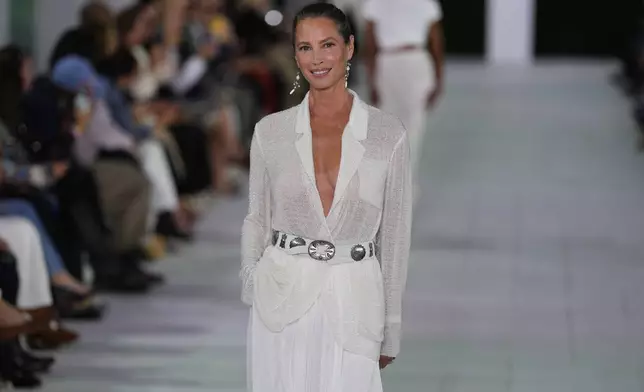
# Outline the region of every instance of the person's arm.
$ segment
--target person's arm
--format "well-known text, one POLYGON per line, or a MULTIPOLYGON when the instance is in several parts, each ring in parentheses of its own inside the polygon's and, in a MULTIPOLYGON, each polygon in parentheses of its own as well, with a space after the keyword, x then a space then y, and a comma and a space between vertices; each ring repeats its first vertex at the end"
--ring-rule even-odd
POLYGON ((27 184, 41 189, 49 187, 65 174, 68 165, 64 162, 36 164, 19 164, 5 158, 1 163, 3 174, 3 180, 18 184, 27 184))
POLYGON ((163 20, 162 25, 163 31, 164 45, 169 48, 178 46, 181 41, 184 24, 185 25, 187 17, 187 9, 188 7, 187 0, 165 0, 163 6, 163 20))
POLYGON ((432 24, 429 30, 427 41, 428 49, 432 57, 434 66, 435 86, 428 99, 428 106, 434 106, 438 100, 443 91, 444 81, 444 37, 442 25, 442 22, 438 21, 432 24))
POLYGON ((376 82, 376 60, 378 52, 378 47, 375 32, 375 22, 368 20, 366 24, 365 37, 365 43, 364 48, 365 52, 365 63, 367 74, 367 80, 371 95, 371 105, 378 105, 379 98, 377 93, 376 82))
POLYGON ((410 249, 412 216, 412 187, 410 163, 410 148, 406 131, 397 144, 390 159, 385 187, 385 194, 381 224, 377 238, 377 255, 381 265, 384 285, 385 311, 385 320, 384 339, 381 349, 381 366, 387 365, 400 351, 402 313, 402 298, 405 290, 410 249))
POLYGON ((127 103, 125 98, 121 92, 110 88, 107 95, 107 102, 111 116, 116 123, 126 132, 132 135, 133 138, 138 141, 143 140, 151 136, 153 129, 146 125, 137 123, 134 116, 134 109, 127 103))
POLYGON ((271 197, 269 176, 259 138, 257 126, 251 143, 250 160, 249 199, 248 212, 243 224, 241 245, 242 259, 240 275, 243 284, 242 289, 242 301, 250 307, 253 303, 253 292, 254 288, 253 277, 256 265, 270 242, 271 232, 271 197))
POLYGON ((170 84, 174 93, 181 96, 185 95, 189 91, 193 88, 201 81, 208 71, 209 67, 209 63, 217 54, 219 45, 214 39, 207 35, 203 35, 199 40, 197 47, 197 53, 192 54, 180 67, 177 73, 170 84))
MULTIPOLYGON (((53 183, 56 179, 54 175, 53 164, 46 163, 40 164, 33 164, 28 162, 26 153, 17 140, 12 140, 12 136, 8 136, 9 130, 3 129, 6 135, 6 139, 0 145, 0 168, 1 174, 0 183, 6 181, 14 183, 28 184, 40 187, 46 187, 53 183)), ((0 127, 4 127, 1 123, 0 127)))

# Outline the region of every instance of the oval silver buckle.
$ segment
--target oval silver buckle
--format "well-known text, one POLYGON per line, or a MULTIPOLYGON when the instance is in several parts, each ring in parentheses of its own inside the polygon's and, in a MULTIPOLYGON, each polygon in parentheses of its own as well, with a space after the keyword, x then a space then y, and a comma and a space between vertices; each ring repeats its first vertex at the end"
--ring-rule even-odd
POLYGON ((328 241, 322 240, 316 240, 311 242, 308 248, 308 253, 310 257, 316 260, 321 261, 328 261, 332 259, 335 255, 336 250, 334 245, 328 241))

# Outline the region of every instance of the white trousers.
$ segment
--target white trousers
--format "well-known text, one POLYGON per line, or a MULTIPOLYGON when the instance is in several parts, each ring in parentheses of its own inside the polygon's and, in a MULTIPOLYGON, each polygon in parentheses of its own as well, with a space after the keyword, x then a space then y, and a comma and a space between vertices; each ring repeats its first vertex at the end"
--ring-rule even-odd
POLYGON ((399 118, 407 130, 411 149, 411 162, 415 192, 418 188, 419 166, 423 149, 423 145, 425 130, 426 100, 435 83, 433 69, 433 64, 427 52, 422 50, 416 50, 393 53, 383 53, 378 56, 377 67, 377 84, 380 97, 380 109, 399 118))
POLYGON ((339 345, 331 327, 323 311, 323 306, 318 302, 302 317, 278 333, 272 332, 264 325, 257 312, 252 308, 248 333, 248 392, 383 392, 378 361, 345 350, 339 345))
POLYGON ((152 188, 150 219, 151 224, 156 221, 156 216, 161 212, 169 212, 177 210, 179 205, 179 199, 177 189, 169 162, 168 157, 165 153, 162 143, 154 138, 149 138, 139 144, 139 154, 143 169, 151 184, 152 188))
POLYGON ((250 392, 383 392, 378 361, 382 343, 384 324, 384 298, 380 265, 375 258, 332 265, 315 261, 307 255, 290 255, 276 247, 268 247, 254 271, 254 298, 248 333, 248 383, 250 392))
POLYGON ((46 265, 39 235, 36 229, 28 220, 17 217, 0 217, 0 236, 7 244, 16 259, 20 285, 18 295, 17 306, 22 309, 28 310, 52 305, 51 289, 46 265))

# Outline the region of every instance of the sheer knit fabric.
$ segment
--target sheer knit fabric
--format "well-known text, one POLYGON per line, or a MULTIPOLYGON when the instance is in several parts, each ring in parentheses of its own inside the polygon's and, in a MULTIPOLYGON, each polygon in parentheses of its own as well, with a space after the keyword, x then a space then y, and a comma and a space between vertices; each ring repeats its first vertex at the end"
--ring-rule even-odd
POLYGON ((353 91, 354 99, 349 121, 342 137, 341 163, 330 213, 325 218, 315 180, 308 96, 298 106, 265 118, 257 124, 251 147, 251 160, 248 213, 243 225, 241 278, 243 302, 251 306, 267 328, 276 334, 299 320, 311 309, 320 305, 339 345, 345 350, 376 360, 380 354, 395 357, 400 350, 402 297, 406 282, 412 214, 412 196, 408 141, 405 129, 398 119, 364 103, 353 91), (271 244, 272 229, 311 239, 327 240, 336 245, 349 245, 371 241, 376 241, 376 257, 357 262, 331 266, 305 256, 289 256, 271 244))

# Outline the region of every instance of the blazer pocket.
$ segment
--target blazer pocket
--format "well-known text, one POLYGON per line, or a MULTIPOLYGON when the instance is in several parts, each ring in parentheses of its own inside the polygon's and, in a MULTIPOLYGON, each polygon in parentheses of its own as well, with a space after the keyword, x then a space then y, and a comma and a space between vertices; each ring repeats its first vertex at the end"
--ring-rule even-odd
POLYGON ((359 174, 359 192, 360 198, 379 208, 382 208, 387 174, 388 164, 386 161, 364 158, 358 170, 359 174))

